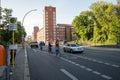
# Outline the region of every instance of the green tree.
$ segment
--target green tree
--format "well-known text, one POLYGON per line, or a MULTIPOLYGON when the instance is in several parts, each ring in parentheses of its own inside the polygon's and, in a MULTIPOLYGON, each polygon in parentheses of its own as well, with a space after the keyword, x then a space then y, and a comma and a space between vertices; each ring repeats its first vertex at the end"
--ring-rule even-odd
POLYGON ((120 23, 120 0, 118 0, 118 1, 117 5, 113 5, 112 3, 100 1, 93 3, 90 7, 90 11, 82 11, 79 15, 74 18, 72 23, 74 28, 75 28, 76 32, 74 33, 78 38, 80 40, 90 40, 96 43, 110 43, 108 44, 113 43, 118 43, 116 44, 120 43, 120 25, 119 27, 120 23))
MULTIPOLYGON (((1 31, 0 36, 1 34, 0 40, 3 42, 7 43, 12 41, 12 31, 9 31, 9 18, 13 16, 11 15, 13 11, 11 10, 13 9, 9 9, 5 8, 6 9, 2 9, 3 15, 2 14, 3 18, 2 21, 3 21, 1 25, 0 26, 0 33, 1 31)), ((17 22, 17 30, 13 31, 15 32, 15 39, 14 37, 15 42, 20 43, 21 43, 21 40, 22 34, 26 35, 26 33, 23 27, 23 25, 22 27, 20 22, 17 22)))
POLYGON ((8 24, 9 20, 9 16, 11 16, 12 10, 10 9, 4 8, 6 9, 1 8, 3 9, 1 10, 3 14, 2 17, 2 24, 0 24, 0 41, 4 43, 10 42, 9 41, 11 38, 11 33, 8 29, 8 25, 10 24, 8 24))
POLYGON ((82 11, 80 15, 75 17, 72 23, 74 28, 76 31, 74 34, 76 34, 78 38, 79 39, 83 41, 88 40, 90 40, 93 36, 93 20, 91 18, 90 12, 88 11, 83 11, 83 13, 82 11))
POLYGON ((118 32, 118 27, 119 19, 118 21, 119 17, 118 15, 117 17, 117 11, 116 13, 115 5, 111 4, 113 3, 99 2, 95 2, 97 3, 94 3, 91 7, 93 13, 98 23, 95 23, 97 27, 94 26, 94 28, 98 28, 94 30, 94 35, 98 37, 94 37, 95 41, 96 39, 98 43, 99 42, 103 41, 105 43, 115 43, 116 41, 117 40, 118 40, 116 36, 117 36, 118 32))

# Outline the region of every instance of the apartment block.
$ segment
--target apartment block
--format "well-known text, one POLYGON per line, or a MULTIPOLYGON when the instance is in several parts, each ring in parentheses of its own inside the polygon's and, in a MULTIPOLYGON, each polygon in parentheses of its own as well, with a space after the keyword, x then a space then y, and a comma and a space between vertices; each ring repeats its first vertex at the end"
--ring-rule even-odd
POLYGON ((61 42, 74 40, 77 38, 71 34, 73 33, 71 32, 74 32, 74 30, 71 24, 57 24, 56 26, 56 8, 51 6, 45 6, 43 10, 43 26, 37 33, 37 42, 43 41, 47 44, 49 42, 54 43, 56 40, 57 39, 61 41, 61 42))
POLYGON ((38 35, 37 33, 38 37, 37 40, 38 38, 38 42, 43 41, 46 43, 51 42, 51 43, 55 41, 56 37, 55 32, 56 34, 56 28, 55 30, 56 24, 56 8, 51 6, 45 6, 43 10, 43 28, 39 30, 38 35))
POLYGON ((44 27, 40 29, 37 33, 37 42, 39 42, 44 41, 45 43, 45 31, 44 27))
POLYGON ((34 30, 32 35, 32 39, 33 41, 37 41, 37 33, 39 30, 38 26, 34 26, 34 29, 32 30, 34 30))
POLYGON ((63 41, 68 41, 75 40, 77 38, 72 34, 74 31, 74 29, 71 24, 57 24, 56 29, 56 35, 58 40, 63 41))

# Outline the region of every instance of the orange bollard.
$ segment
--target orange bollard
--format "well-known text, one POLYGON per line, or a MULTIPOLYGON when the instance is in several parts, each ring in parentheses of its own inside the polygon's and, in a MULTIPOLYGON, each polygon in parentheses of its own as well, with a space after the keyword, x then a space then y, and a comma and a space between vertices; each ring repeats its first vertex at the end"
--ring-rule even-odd
POLYGON ((6 64, 6 54, 5 49, 1 44, 0 47, 0 66, 2 66, 6 64))

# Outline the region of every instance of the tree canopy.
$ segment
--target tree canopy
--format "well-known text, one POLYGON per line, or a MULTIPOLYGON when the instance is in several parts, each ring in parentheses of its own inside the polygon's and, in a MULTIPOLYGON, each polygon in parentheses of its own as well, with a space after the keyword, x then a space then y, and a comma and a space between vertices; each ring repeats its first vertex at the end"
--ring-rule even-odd
POLYGON ((111 3, 100 1, 94 3, 90 6, 90 10, 86 11, 82 11, 79 15, 75 17, 72 23, 74 28, 75 28, 76 32, 77 33, 75 33, 80 41, 82 40, 83 41, 90 41, 96 43, 102 43, 113 44, 118 43, 116 44, 120 43, 120 7, 119 3, 120 5, 120 0, 118 0, 118 1, 117 5, 114 5, 111 3))
MULTIPOLYGON (((12 18, 12 11, 13 13, 12 9, 9 9, 6 8, 2 9, 2 24, 0 24, 0 42, 7 43, 12 42, 12 33, 13 31, 10 31, 9 28, 9 20, 11 16, 12 18)), ((26 33, 22 25, 21 26, 21 22, 17 21, 17 30, 14 31, 14 35, 15 35, 14 40, 16 43, 21 43, 21 40, 22 34, 26 35, 26 33)))

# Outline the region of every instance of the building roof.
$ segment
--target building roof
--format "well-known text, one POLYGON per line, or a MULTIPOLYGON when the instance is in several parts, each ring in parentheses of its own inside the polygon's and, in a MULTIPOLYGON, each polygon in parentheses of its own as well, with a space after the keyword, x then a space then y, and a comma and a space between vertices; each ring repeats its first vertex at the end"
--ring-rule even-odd
POLYGON ((69 27, 73 26, 70 24, 57 24, 57 26, 62 26, 69 27))

